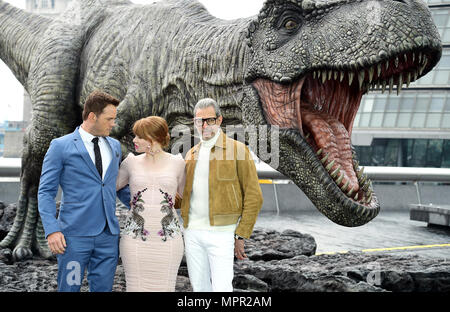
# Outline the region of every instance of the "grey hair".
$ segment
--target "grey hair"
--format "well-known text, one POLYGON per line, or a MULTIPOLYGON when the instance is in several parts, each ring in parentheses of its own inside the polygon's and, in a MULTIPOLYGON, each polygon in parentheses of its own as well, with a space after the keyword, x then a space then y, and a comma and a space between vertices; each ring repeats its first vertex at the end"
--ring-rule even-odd
POLYGON ((198 101, 194 108, 194 116, 196 116, 196 112, 200 109, 204 109, 208 107, 214 107, 215 112, 216 116, 217 117, 221 116, 221 112, 220 108, 218 104, 214 99, 210 98, 205 98, 198 101))

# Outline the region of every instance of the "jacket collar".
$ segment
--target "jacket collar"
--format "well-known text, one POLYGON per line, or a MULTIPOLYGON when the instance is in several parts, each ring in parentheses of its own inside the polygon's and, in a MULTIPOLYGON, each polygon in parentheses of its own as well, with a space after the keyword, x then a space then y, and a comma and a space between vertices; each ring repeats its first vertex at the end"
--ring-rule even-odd
POLYGON ((100 176, 85 146, 79 131, 79 127, 77 127, 73 133, 73 141, 81 156, 83 158, 87 165, 94 174, 102 180, 106 180, 110 173, 113 167, 112 163, 117 160, 114 160, 119 157, 119 153, 114 148, 113 140, 109 137, 104 137, 108 143, 110 147, 111 151, 111 163, 108 167, 104 179, 100 176))

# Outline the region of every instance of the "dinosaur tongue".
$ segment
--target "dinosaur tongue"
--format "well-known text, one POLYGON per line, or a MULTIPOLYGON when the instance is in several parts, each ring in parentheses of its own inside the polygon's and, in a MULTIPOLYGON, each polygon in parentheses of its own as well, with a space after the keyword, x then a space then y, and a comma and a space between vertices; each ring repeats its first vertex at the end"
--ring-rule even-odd
POLYGON ((331 173, 339 167, 340 173, 335 177, 340 187, 348 183, 347 192, 353 188, 354 193, 359 190, 359 184, 354 170, 349 132, 343 122, 351 129, 354 116, 359 105, 360 95, 354 97, 349 88, 343 88, 337 84, 325 86, 304 78, 287 85, 277 83, 264 79, 258 79, 253 82, 253 86, 257 89, 261 99, 264 112, 267 120, 270 124, 277 125, 281 128, 297 128, 303 135, 305 131, 312 134, 306 141, 317 151, 322 149, 319 159, 328 156, 323 165, 331 173), (339 174, 343 174, 342 178, 338 180, 339 174), (342 117, 342 121, 338 120, 342 117))
POLYGON ((348 132, 343 124, 335 118, 325 113, 306 109, 302 109, 301 117, 302 117, 303 128, 308 130, 312 135, 313 138, 308 138, 308 143, 312 145, 316 145, 317 150, 322 149, 322 154, 318 157, 322 158, 328 156, 327 161, 324 166, 334 161, 332 167, 328 169, 331 174, 335 169, 340 168, 340 174, 343 174, 342 182, 340 182, 339 186, 344 186, 348 180, 349 183, 347 191, 353 189, 355 191, 359 191, 359 185, 353 166, 353 162, 350 137, 348 132))

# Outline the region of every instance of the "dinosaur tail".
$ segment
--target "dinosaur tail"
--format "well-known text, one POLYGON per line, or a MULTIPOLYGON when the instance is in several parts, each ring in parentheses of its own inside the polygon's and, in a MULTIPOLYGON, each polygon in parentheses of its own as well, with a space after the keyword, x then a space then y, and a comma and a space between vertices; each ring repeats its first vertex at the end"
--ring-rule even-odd
POLYGON ((42 34, 47 28, 50 23, 51 19, 35 14, 24 11, 0 0, 0 57, 11 70, 20 83, 27 89, 27 80, 31 62, 33 56, 33 52, 36 48, 42 34))

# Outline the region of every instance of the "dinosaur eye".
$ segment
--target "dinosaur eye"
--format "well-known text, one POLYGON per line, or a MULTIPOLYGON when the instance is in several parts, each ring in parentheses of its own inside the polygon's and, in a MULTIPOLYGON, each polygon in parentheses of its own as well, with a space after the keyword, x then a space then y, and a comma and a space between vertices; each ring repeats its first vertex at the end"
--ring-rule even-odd
POLYGON ((288 20, 285 24, 285 26, 284 24, 285 29, 289 30, 293 30, 297 28, 298 24, 296 21, 292 20, 288 20))

